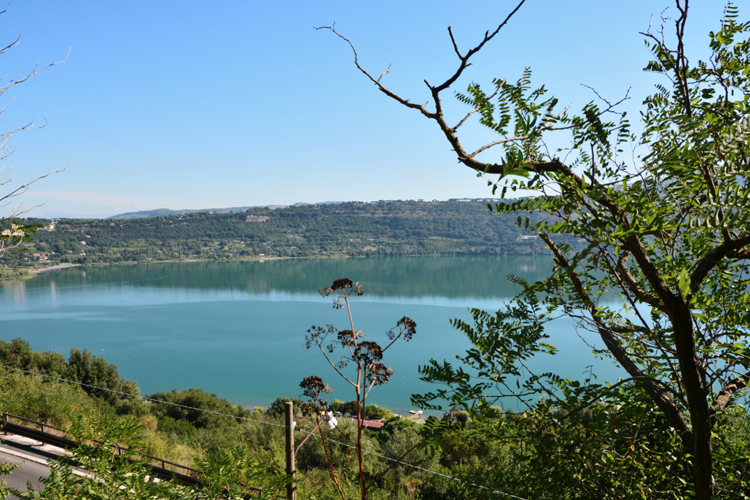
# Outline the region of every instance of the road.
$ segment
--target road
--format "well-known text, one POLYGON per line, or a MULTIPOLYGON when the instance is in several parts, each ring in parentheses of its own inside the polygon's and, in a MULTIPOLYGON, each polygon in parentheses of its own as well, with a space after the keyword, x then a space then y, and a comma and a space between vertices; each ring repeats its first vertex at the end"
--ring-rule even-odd
MULTIPOLYGON (((20 491, 27 491, 27 482, 31 482, 34 491, 39 491, 42 487, 40 479, 48 476, 50 471, 47 463, 51 460, 55 461, 71 453, 58 447, 40 442, 27 437, 0 432, 0 463, 10 462, 19 466, 8 475, 4 476, 0 475, 0 479, 5 479, 7 486, 20 491)), ((174 472, 154 467, 152 471, 152 480, 159 481, 158 477, 172 479, 174 472)), ((181 479, 189 484, 201 483, 190 477, 177 474, 181 479)), ((90 473, 73 468, 72 473, 78 475, 85 475, 91 477, 90 473)), ((18 500, 17 496, 8 496, 6 500, 18 500)))
MULTIPOLYGON (((36 492, 41 488, 40 478, 45 477, 49 474, 49 469, 46 464, 48 454, 38 454, 30 451, 4 443, 0 445, 0 463, 9 462, 20 465, 8 476, 0 476, 6 480, 6 485, 21 491, 26 491, 27 482, 31 482, 36 492)), ((10 495, 6 500, 16 500, 17 497, 10 495)))

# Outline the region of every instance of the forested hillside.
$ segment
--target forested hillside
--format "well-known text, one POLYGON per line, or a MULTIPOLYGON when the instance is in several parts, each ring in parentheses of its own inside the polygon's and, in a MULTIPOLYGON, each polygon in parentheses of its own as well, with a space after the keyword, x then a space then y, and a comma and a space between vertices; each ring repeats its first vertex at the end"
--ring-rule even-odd
POLYGON ((0 262, 7 268, 27 267, 63 263, 109 263, 188 259, 222 259, 280 257, 463 254, 523 254, 541 252, 545 246, 534 234, 521 232, 515 225, 517 216, 494 214, 487 209, 486 200, 453 200, 444 202, 390 201, 294 206, 282 208, 251 208, 244 212, 220 213, 213 211, 124 220, 55 220, 27 219, 16 221, 22 225, 41 225, 23 252, 8 252, 0 258, 0 262))

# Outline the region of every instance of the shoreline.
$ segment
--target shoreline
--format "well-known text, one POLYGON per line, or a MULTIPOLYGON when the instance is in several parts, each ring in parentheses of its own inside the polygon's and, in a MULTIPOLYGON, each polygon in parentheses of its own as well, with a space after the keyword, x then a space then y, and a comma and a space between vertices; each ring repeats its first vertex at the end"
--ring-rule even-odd
MULTIPOLYGON (((229 261, 234 262, 261 262, 281 260, 326 259, 337 259, 366 258, 371 256, 349 255, 334 256, 326 255, 321 256, 314 256, 292 257, 286 256, 280 257, 276 256, 252 257, 225 259, 166 259, 143 261, 127 261, 111 263, 109 262, 98 262, 78 264, 71 263, 57 264, 51 266, 40 268, 25 268, 27 267, 14 268, 15 271, 23 271, 26 273, 21 275, 4 277, 0 275, 0 281, 6 281, 30 279, 36 275, 49 271, 59 270, 73 267, 92 266, 115 266, 163 263, 181 263, 229 261)), ((412 258, 440 256, 443 254, 435 255, 426 255, 404 255, 398 257, 408 257, 412 258)))
MULTIPOLYGON (((76 263, 68 263, 56 264, 46 267, 26 267, 4 268, 8 271, 24 274, 3 275, 3 268, 0 268, 0 282, 11 281, 21 281, 30 279, 41 273, 76 267, 125 266, 130 266, 144 264, 215 262, 261 262, 283 260, 341 260, 380 257, 393 257, 417 259, 427 257, 455 257, 460 255, 452 254, 413 254, 409 255, 323 255, 301 256, 265 256, 239 257, 227 259, 199 259, 195 258, 175 259, 167 259, 136 261, 106 262, 76 263)), ((522 257, 530 254, 500 254, 495 256, 511 257, 516 256, 522 257)), ((476 256, 480 254, 459 254, 469 256, 476 256)))
POLYGON ((42 268, 36 268, 28 270, 28 274, 34 275, 49 271, 63 269, 67 268, 80 266, 80 264, 65 263, 67 264, 60 264, 42 268))
MULTIPOLYGON (((4 276, 0 275, 0 281, 8 281, 29 279, 41 273, 75 267, 90 266, 109 266, 132 265, 155 263, 173 263, 218 261, 218 259, 163 259, 165 260, 142 261, 128 261, 112 263, 106 263, 102 262, 78 264, 79 263, 70 263, 56 264, 51 266, 39 268, 13 268, 12 270, 17 272, 22 271, 25 273, 14 276, 4 276)), ((250 258, 226 259, 230 261, 254 261, 263 262, 269 260, 280 260, 309 258, 307 257, 267 257, 261 258, 253 257, 250 258)))
POLYGON ((14 268, 10 271, 16 273, 22 272, 24 274, 19 274, 5 275, 0 271, 0 282, 15 281, 22 281, 30 279, 44 272, 57 270, 80 266, 81 264, 64 263, 66 264, 58 264, 51 266, 39 268, 14 268))

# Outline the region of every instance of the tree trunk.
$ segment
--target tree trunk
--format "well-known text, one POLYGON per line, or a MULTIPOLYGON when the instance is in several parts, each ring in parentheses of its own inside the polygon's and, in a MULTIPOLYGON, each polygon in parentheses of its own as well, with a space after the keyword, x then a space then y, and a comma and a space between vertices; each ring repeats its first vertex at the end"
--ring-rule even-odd
POLYGON ((695 332, 693 328, 692 315, 684 302, 679 298, 678 312, 672 315, 675 345, 679 362, 683 385, 689 408, 693 439, 692 459, 693 463, 693 483, 697 500, 710 500, 713 496, 713 465, 710 417, 708 403, 706 399, 706 381, 700 370, 695 341, 695 332))

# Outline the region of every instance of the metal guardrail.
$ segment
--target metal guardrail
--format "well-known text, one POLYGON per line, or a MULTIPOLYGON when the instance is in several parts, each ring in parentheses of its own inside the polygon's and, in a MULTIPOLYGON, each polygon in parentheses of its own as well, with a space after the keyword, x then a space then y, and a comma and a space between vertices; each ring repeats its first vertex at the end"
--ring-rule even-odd
MULTIPOLYGON (((65 449, 73 449, 78 447, 77 443, 73 440, 45 432, 45 428, 65 433, 66 431, 47 424, 23 417, 4 412, 2 414, 3 420, 0 424, 0 432, 8 433, 22 436, 65 449), (10 422, 9 419, 15 419, 40 426, 41 430, 35 429, 10 422)), ((143 453, 116 445, 119 458, 130 462, 136 462, 132 459, 121 455, 123 451, 138 454, 150 460, 161 463, 161 467, 148 463, 151 474, 161 479, 170 481, 175 479, 189 486, 196 486, 201 487, 203 483, 201 479, 194 476, 204 476, 202 471, 143 453), (194 475, 183 474, 167 469, 166 465, 180 468, 194 475)), ((245 486, 251 490, 258 492, 264 492, 262 488, 245 486)), ((248 499, 252 498, 248 493, 242 497, 248 499)))
MULTIPOLYGON (((22 436, 65 449, 73 449, 78 447, 77 443, 71 439, 45 432, 45 428, 63 433, 67 432, 47 424, 23 417, 3 412, 3 421, 0 428, 4 432, 22 436), (40 426, 41 430, 39 430, 10 422, 9 419, 14 419, 40 426)), ((133 462, 135 460, 122 456, 123 452, 135 453, 147 459, 161 464, 161 468, 152 464, 148 464, 153 475, 166 480, 176 479, 188 485, 201 485, 203 481, 193 476, 203 475, 202 471, 143 453, 125 448, 118 445, 113 445, 121 459, 133 462), (182 474, 166 468, 167 465, 184 470, 188 474, 182 474)))

